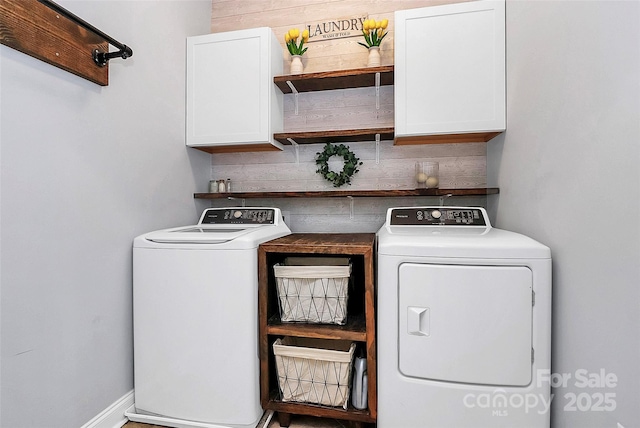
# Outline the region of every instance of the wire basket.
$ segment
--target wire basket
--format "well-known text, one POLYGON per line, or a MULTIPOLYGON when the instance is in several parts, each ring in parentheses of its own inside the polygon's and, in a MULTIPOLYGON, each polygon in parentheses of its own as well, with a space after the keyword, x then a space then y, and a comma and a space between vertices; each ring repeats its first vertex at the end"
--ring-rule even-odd
POLYGON ((278 264, 274 265, 274 273, 277 288, 280 317, 283 322, 296 322, 321 323, 345 325, 347 316, 348 290, 352 267, 348 259, 296 258, 292 260, 285 260, 285 265, 278 264), (287 263, 309 263, 305 266, 299 265, 291 266, 287 263), (322 265, 322 263, 343 263, 343 265, 322 265))
POLYGON ((273 344, 279 388, 282 401, 291 402, 304 402, 347 409, 350 390, 350 381, 352 365, 356 344, 342 341, 285 337, 284 339, 277 339, 273 344))

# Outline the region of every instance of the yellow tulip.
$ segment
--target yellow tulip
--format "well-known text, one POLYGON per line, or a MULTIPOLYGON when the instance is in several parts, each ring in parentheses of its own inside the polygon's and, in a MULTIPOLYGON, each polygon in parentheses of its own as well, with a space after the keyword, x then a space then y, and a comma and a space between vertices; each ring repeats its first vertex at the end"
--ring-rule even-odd
POLYGON ((293 38, 296 39, 299 37, 300 33, 299 29, 295 28, 297 29, 294 29, 294 34, 295 34, 293 38))
POLYGON ((388 25, 388 19, 383 19, 381 22, 381 27, 382 29, 386 29, 388 25))
POLYGON ((285 42, 288 43, 289 43, 291 39, 288 32, 285 35, 285 42))
POLYGON ((307 42, 309 38, 309 33, 308 29, 305 29, 302 34, 302 38, 304 42, 307 42))
POLYGON ((368 31, 369 27, 368 24, 368 20, 365 20, 363 23, 363 29, 364 31, 368 31))
POLYGON ((382 24, 382 22, 380 21, 376 21, 375 29, 376 27, 376 29, 380 29, 382 24))

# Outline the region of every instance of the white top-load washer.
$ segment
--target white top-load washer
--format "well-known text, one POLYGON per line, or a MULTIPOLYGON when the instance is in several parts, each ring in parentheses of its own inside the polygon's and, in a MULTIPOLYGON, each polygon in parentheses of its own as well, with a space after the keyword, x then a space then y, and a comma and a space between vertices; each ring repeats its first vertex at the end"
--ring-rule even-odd
POLYGON ((134 270, 133 286, 135 411, 126 413, 130 420, 173 427, 254 427, 262 415, 259 397, 258 312, 257 248, 259 244, 291 233, 277 208, 211 208, 204 211, 197 225, 155 231, 135 238, 133 246, 134 270))
POLYGON ((465 428, 540 428, 549 426, 550 387, 551 259, 549 248, 521 234, 492 228, 485 209, 473 207, 404 207, 388 209, 385 225, 377 232, 378 396, 378 428, 412 427, 465 428))

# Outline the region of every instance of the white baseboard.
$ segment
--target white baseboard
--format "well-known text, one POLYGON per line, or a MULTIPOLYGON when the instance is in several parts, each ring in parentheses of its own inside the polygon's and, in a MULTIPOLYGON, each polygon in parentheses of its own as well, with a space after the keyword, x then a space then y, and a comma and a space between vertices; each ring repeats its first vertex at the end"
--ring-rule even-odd
POLYGON ((125 411, 132 407, 134 404, 134 391, 132 390, 126 394, 96 416, 80 428, 120 428, 129 420, 125 415, 125 411))
POLYGON ((258 424, 254 423, 238 425, 236 424, 223 424, 225 425, 209 422, 201 422, 182 419, 177 419, 164 416, 138 413, 134 405, 124 414, 131 421, 143 423, 148 425, 178 428, 261 428, 266 425, 260 424, 260 420, 256 421, 258 424))

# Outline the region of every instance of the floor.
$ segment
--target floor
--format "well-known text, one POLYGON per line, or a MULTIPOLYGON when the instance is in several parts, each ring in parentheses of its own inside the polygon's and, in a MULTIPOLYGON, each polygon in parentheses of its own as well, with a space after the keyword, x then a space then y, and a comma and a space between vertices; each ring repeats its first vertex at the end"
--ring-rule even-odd
MULTIPOLYGON (((289 428, 349 428, 350 424, 346 421, 341 421, 330 419, 319 418, 303 416, 292 415, 291 423, 289 428)), ((165 428, 158 425, 152 425, 135 422, 129 422, 122 428, 165 428)), ((266 427, 271 428, 281 428, 275 415, 266 427)), ((263 418, 256 428, 263 428, 267 418, 263 417, 263 418)))

